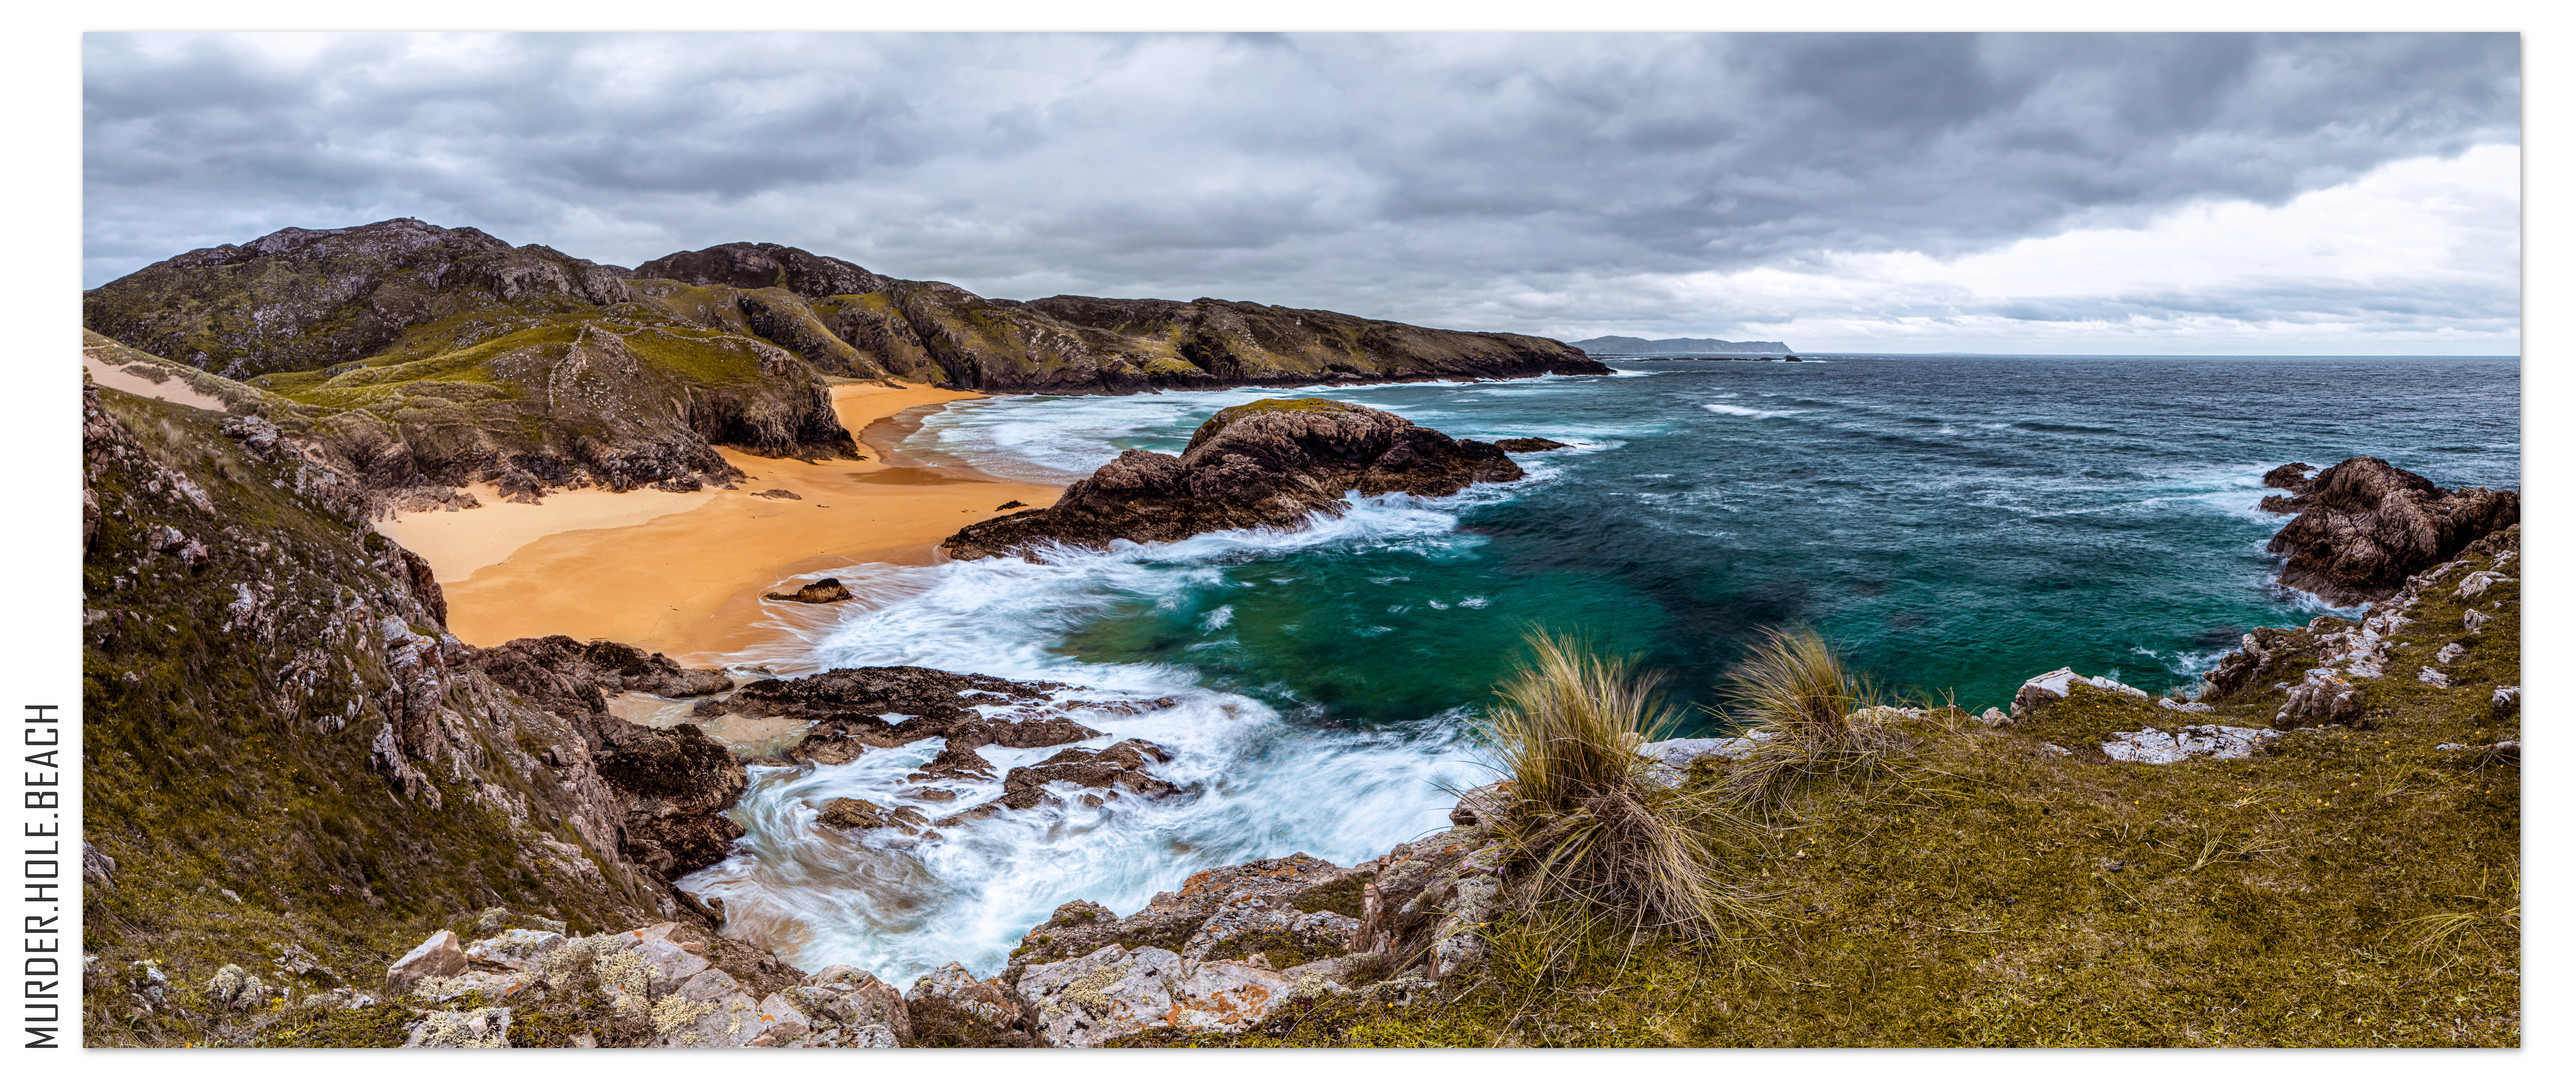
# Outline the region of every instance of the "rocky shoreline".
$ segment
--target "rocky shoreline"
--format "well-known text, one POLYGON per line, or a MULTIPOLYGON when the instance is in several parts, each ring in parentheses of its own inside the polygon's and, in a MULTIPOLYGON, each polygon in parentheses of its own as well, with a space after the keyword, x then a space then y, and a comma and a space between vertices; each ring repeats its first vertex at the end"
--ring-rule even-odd
MULTIPOLYGON (((1312 1001, 1446 1003, 1478 984, 1505 877, 1488 827, 1503 811, 1498 788, 1467 793, 1445 829, 1348 868, 1300 854, 1208 869, 1126 916, 1078 899, 1030 930, 1000 972, 945 965, 902 991, 849 966, 809 974, 717 931, 723 915, 670 883, 729 856, 749 764, 808 769, 938 737, 940 753, 905 779, 919 802, 963 778, 1002 793, 948 813, 842 798, 817 808, 824 828, 928 835, 1061 799, 1182 799, 1185 791, 1153 774, 1168 752, 1141 739, 1101 740, 1068 710, 1167 708, 1061 686, 910 667, 840 669, 789 679, 687 667, 630 645, 548 636, 476 650, 443 633, 441 590, 423 563, 366 526, 363 488, 255 417, 219 418, 91 388, 85 398, 84 532, 93 791, 89 876, 91 1028, 132 1038, 316 1045, 1074 1046, 1247 1031, 1312 1001), (693 719, 784 718, 802 724, 791 744, 746 758, 692 722, 649 727, 613 715, 611 696, 693 699, 693 719), (1000 774, 979 751, 988 746, 1057 750, 1000 774), (202 747, 229 767, 214 784, 170 748, 202 747), (243 821, 238 835, 199 837, 185 821, 243 821), (244 792, 290 828, 276 832, 239 804, 244 792), (189 948, 179 980, 163 969, 170 946, 189 948), (300 940, 265 960, 263 936, 300 940)), ((2267 479, 2290 492, 2286 579, 2370 599, 2364 616, 2253 632, 2208 676, 2201 700, 2159 696, 2063 668, 2029 679, 2006 708, 1960 716, 1960 731, 2025 757, 2131 769, 2259 760, 2326 733, 2361 731, 2404 701, 2481 701, 2487 725, 2520 708, 2520 682, 2487 684, 2478 658, 2520 622, 2518 495, 2451 491, 2367 457, 2316 474, 2287 467, 2267 479)), ((952 538, 980 556, 1051 543, 1178 539, 1211 528, 1294 525, 1355 490, 1439 495, 1520 476, 1502 447, 1464 442, 1357 405, 1277 401, 1230 410, 1203 426, 1183 455, 1124 456, 1053 510, 993 519, 952 538)), ((1751 734, 1648 745, 1673 784, 1755 752, 1763 739, 1751 734)), ((2512 762, 2518 738, 2435 750, 2512 762)), ((1877 723, 1956 723, 1940 711, 1911 708, 1877 723)))

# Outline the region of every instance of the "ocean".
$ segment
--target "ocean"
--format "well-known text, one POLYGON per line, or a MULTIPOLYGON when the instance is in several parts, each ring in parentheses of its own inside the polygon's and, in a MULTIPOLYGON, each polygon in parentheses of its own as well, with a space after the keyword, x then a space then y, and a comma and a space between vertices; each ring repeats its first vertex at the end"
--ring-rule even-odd
MULTIPOLYGON (((1720 678, 1764 626, 1809 626, 1891 691, 1974 709, 2006 704, 2021 680, 2064 664, 2159 692, 2190 686, 2252 626, 2298 624, 2331 608, 2278 586, 2265 543, 2285 519, 2255 509, 2269 468, 2373 453, 2446 486, 2516 487, 2520 473, 2520 362, 2514 358, 2230 357, 1995 357, 1839 355, 1798 363, 1611 361, 1620 374, 1498 382, 990 399, 945 406, 899 448, 906 457, 1063 484, 1133 447, 1174 452, 1217 409, 1270 396, 1323 396, 1378 407, 1463 438, 1546 436, 1570 447, 1518 457, 1529 477, 1443 499, 1355 498, 1349 511, 1299 531, 1226 534, 1056 558, 832 570, 866 596, 755 660, 790 675, 846 665, 910 664, 1093 687, 1127 699, 1176 698, 1175 709, 1136 717, 1077 713, 1111 738, 1148 738, 1176 754, 1158 773, 1189 788, 1180 799, 1032 811, 911 839, 885 829, 856 840, 814 826, 816 806, 841 795, 894 804, 938 739, 814 770, 759 770, 736 816, 750 831, 736 856, 679 884, 726 902, 731 927, 808 969, 849 962, 902 985, 944 961, 990 976, 1026 930, 1067 899, 1094 899, 1125 915, 1198 869, 1301 851, 1348 865, 1442 825, 1455 792, 1489 778, 1469 727, 1533 627, 1572 633, 1662 674, 1685 735, 1719 731, 1720 678)), ((999 770, 1055 752, 985 748, 999 770)), ((925 812, 938 815, 1001 790, 985 783, 925 812)))

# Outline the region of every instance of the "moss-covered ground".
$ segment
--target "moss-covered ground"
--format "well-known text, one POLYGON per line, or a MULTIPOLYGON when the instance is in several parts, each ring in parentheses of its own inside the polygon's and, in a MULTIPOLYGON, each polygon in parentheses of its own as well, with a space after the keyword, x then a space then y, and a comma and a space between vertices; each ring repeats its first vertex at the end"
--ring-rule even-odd
POLYGON ((2490 709, 2492 688, 2519 684, 2520 583, 2504 583, 2475 598, 2453 598, 2454 573, 2413 609, 2383 677, 2364 682, 2369 707, 2361 724, 2291 731, 2258 758, 2145 765, 2112 762, 2096 748, 2108 733, 2197 722, 2268 727, 2282 695, 2270 687, 2189 718, 2110 693, 2079 693, 2011 727, 1990 728, 1951 708, 1907 724, 1913 747, 1867 775, 1825 780, 1794 808, 1726 844, 1736 874, 1771 898, 1766 925, 1705 944, 1641 941, 1605 929, 1580 942, 1536 941, 1514 924, 1496 930, 1489 973, 1433 1001, 1397 1006, 1340 995, 1290 1002, 1273 1021, 1242 1035, 1147 1036, 1148 1044, 1279 1046, 2518 1046, 2520 1039, 2519 766, 2466 748, 2518 737, 2517 718, 2490 709), (2415 679, 2454 640, 2470 649, 2440 690, 2415 679), (2462 630, 2464 610, 2493 614, 2477 633, 2462 630))

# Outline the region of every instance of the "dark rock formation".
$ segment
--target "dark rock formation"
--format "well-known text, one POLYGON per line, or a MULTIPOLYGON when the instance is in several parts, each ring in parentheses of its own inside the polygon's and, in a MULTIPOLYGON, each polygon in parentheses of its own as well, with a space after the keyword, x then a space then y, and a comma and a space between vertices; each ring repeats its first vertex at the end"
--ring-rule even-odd
POLYGON ((691 697, 725 692, 735 686, 730 677, 718 670, 681 667, 663 654, 648 652, 626 644, 602 640, 582 643, 564 634, 535 638, 521 638, 476 653, 481 666, 505 686, 555 707, 604 714, 603 694, 630 692, 666 697, 691 697))
POLYGON ((1551 451, 1565 448, 1567 444, 1554 440, 1538 437, 1498 439, 1492 444, 1505 453, 1531 453, 1551 451))
POLYGON ((788 716, 890 727, 878 714, 895 712, 909 718, 896 726, 912 736, 902 741, 937 735, 982 717, 972 706, 999 705, 1019 707, 1045 704, 1049 692, 1071 689, 1064 684, 1039 682, 1021 683, 987 676, 905 666, 835 669, 802 678, 772 680, 748 684, 729 697, 696 705, 696 715, 788 716))
POLYGON ((743 834, 743 828, 719 813, 734 805, 746 786, 745 769, 727 749, 689 723, 662 730, 626 724, 609 730, 595 758, 596 768, 608 784, 631 801, 625 822, 625 847, 636 860, 671 880, 726 858, 728 844, 743 834))
POLYGON ((837 579, 830 577, 810 583, 791 593, 764 593, 765 599, 811 604, 826 604, 849 600, 853 594, 837 579))
MULTIPOLYGON (((2519 522, 2520 502, 2517 492, 2474 488, 2445 492, 2420 475, 2393 467, 2379 458, 2359 455, 2322 472, 2283 508, 2300 514, 2270 541, 2268 551, 2287 557, 2278 582, 2337 604, 2363 603, 2390 596, 2412 575, 2451 557, 2469 543, 2519 522)), ((2269 475, 2269 479, 2299 480, 2289 465, 2269 475)))
POLYGON ((817 819, 819 825, 843 831, 860 831, 894 826, 910 834, 918 833, 925 823, 924 815, 910 807, 883 807, 868 800, 849 798, 831 799, 822 807, 817 819))
POLYGON ((1103 792, 1124 791, 1144 797, 1161 798, 1178 793, 1178 786, 1153 776, 1148 767, 1171 760, 1169 750, 1146 740, 1129 738, 1101 750, 1068 748, 1034 765, 1013 769, 1004 775, 1005 794, 991 804, 1022 811, 1050 800, 1043 786, 1056 781, 1103 792))
POLYGON ((1459 440, 1384 412, 1347 402, 1269 399, 1223 410, 1200 428, 1180 456, 1130 450, 1066 491, 1053 506, 973 523, 945 541, 942 549, 959 560, 1013 554, 1036 558, 1036 548, 1049 543, 1101 548, 1118 539, 1162 543, 1216 530, 1262 527, 1294 528, 1318 512, 1339 511, 1348 491, 1445 496, 1475 483, 1516 481, 1524 474, 1498 447, 1471 440, 1459 440))

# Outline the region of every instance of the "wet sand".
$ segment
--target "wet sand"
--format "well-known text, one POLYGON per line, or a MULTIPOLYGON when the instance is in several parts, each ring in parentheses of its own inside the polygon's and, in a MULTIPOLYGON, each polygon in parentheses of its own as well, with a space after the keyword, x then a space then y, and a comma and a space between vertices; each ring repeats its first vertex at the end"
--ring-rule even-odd
POLYGON ((846 385, 832 388, 840 420, 860 441, 864 459, 816 462, 763 458, 723 449, 724 456, 750 476, 734 490, 684 494, 576 492, 548 496, 540 506, 501 503, 482 492, 483 508, 407 515, 382 530, 423 553, 444 583, 453 634, 474 645, 493 645, 519 637, 555 634, 626 642, 697 664, 777 639, 779 630, 757 627, 770 603, 759 598, 796 575, 867 562, 930 565, 940 540, 1010 500, 1045 508, 1063 489, 993 477, 961 467, 918 466, 894 456, 894 444, 941 404, 982 395, 937 389, 846 385), (777 488, 799 499, 758 497, 777 488))

